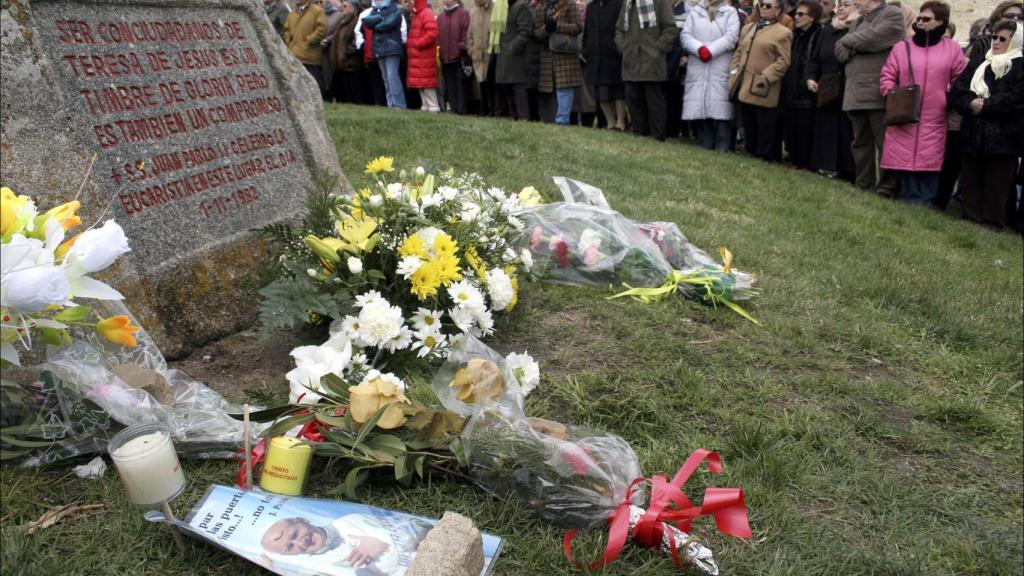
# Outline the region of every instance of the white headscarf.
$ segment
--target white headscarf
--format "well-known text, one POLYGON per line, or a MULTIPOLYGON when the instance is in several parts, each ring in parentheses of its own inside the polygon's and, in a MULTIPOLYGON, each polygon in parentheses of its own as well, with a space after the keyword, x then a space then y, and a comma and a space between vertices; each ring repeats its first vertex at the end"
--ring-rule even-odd
POLYGON ((988 98, 990 94, 989 88, 985 82, 985 72, 990 66, 996 79, 1002 78, 1011 68, 1013 59, 1022 58, 1022 46, 1024 46, 1024 25, 1018 23, 1007 50, 1002 54, 994 55, 991 48, 986 54, 985 60, 975 71, 970 84, 971 91, 981 98, 988 98))

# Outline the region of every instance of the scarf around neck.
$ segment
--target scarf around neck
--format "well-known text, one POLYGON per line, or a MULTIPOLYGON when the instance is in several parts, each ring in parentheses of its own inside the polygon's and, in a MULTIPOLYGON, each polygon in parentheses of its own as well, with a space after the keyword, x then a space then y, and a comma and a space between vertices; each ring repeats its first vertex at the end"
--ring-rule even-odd
POLYGON ((1022 57, 1022 45, 1024 45, 1024 26, 1018 25, 1007 50, 1003 54, 995 55, 990 48, 986 54, 984 61, 975 71, 970 84, 971 91, 981 98, 987 98, 991 95, 989 88, 985 81, 985 70, 991 68, 996 80, 1000 79, 1012 68, 1013 60, 1022 57))
POLYGON ((655 27, 657 26, 657 18, 654 6, 654 0, 627 0, 624 14, 623 31, 628 31, 629 27, 629 13, 631 8, 635 3, 639 24, 641 29, 655 27))
POLYGON ((509 7, 508 0, 495 0, 490 17, 490 25, 488 43, 488 53, 497 55, 500 51, 500 38, 506 27, 509 7))

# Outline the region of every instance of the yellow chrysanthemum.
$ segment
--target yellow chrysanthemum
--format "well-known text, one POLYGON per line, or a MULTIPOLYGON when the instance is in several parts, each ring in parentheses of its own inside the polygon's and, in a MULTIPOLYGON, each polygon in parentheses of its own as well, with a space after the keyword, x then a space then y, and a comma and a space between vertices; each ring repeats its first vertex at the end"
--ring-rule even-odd
POLYGON ((399 255, 403 257, 410 256, 417 256, 421 258, 426 258, 426 245, 423 239, 414 234, 406 238, 398 249, 399 255))
POLYGON ((440 255, 430 263, 436 263, 438 268, 437 275, 441 284, 446 287, 453 282, 462 280, 460 261, 458 257, 446 255, 440 255))
POLYGON ((435 238, 433 244, 434 251, 440 256, 453 256, 457 253, 458 246, 457 242, 445 233, 441 232, 435 238))
POLYGON ((441 283, 439 273, 441 268, 439 262, 431 260, 421 265, 409 279, 412 285, 411 292, 421 300, 436 296, 441 283))
POLYGON ((486 283, 486 269, 474 246, 471 246, 464 251, 464 257, 466 261, 476 274, 477 278, 483 283, 486 283))
POLYGON ((368 174, 379 174, 383 172, 393 172, 394 168, 393 163, 395 158, 388 156, 381 156, 374 159, 367 164, 364 172, 368 174))

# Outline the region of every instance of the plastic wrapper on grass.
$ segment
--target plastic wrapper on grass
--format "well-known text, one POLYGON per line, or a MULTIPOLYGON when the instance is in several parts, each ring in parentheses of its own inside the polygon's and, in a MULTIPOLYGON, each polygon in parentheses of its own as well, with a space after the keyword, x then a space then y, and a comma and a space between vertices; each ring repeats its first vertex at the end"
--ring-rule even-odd
MULTIPOLYGON (((30 466, 53 463, 80 455, 104 451, 109 439, 124 427, 135 424, 159 422, 167 426, 173 436, 176 449, 185 456, 228 458, 241 446, 243 425, 228 414, 241 412, 240 407, 226 400, 215 391, 180 371, 168 368, 164 358, 149 335, 141 329, 135 335, 139 343, 133 347, 114 345, 91 331, 74 334, 73 344, 53 352, 44 364, 21 373, 16 381, 5 378, 3 412, 4 428, 3 445, 5 460, 20 460, 22 465, 30 466)), ((105 313, 131 315, 121 302, 110 302, 105 313)), ((254 425, 255 434, 266 425, 254 425)))
POLYGON ((534 263, 533 272, 544 280, 558 283, 606 288, 624 285, 629 287, 652 288, 662 286, 676 277, 698 277, 707 281, 695 283, 674 282, 675 289, 688 298, 702 300, 710 287, 715 294, 730 300, 748 300, 755 292, 751 289, 755 279, 751 274, 730 270, 728 263, 723 267, 705 252, 690 243, 673 222, 636 222, 610 208, 600 190, 590 185, 557 176, 554 181, 567 201, 531 207, 516 214, 526 223, 524 241, 531 251, 534 263))

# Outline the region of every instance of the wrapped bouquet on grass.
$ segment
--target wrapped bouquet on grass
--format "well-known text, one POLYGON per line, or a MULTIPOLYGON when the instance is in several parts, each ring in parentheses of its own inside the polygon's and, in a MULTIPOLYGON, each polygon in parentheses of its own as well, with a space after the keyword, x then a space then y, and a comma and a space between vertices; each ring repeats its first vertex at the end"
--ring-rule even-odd
POLYGON ((714 306, 723 305, 756 323, 736 302, 756 295, 754 275, 731 269, 732 254, 722 247, 720 251, 724 263, 720 264, 688 241, 675 224, 662 222, 640 223, 627 218, 609 207, 601 191, 587 184, 564 178, 554 178, 566 201, 525 208, 515 214, 526 223, 524 239, 530 250, 534 265, 533 272, 544 280, 559 283, 600 287, 623 285, 628 289, 614 297, 630 296, 646 302, 657 300, 674 293, 714 306))
POLYGON ((696 450, 670 481, 660 475, 641 477, 638 459, 628 443, 616 435, 524 416, 516 372, 504 364, 496 353, 472 338, 464 349, 454 351, 448 363, 437 375, 432 384, 446 408, 469 418, 461 434, 461 456, 475 482, 499 499, 516 498, 535 510, 541 519, 570 530, 564 540, 565 554, 572 561, 571 544, 577 531, 608 526, 610 538, 601 559, 588 565, 592 569, 614 561, 630 537, 641 545, 670 555, 677 566, 691 565, 708 574, 719 574, 711 551, 689 536, 693 519, 711 514, 721 532, 743 538, 751 536, 741 488, 708 488, 701 505, 694 506, 680 489, 706 459, 712 472, 722 472, 721 460, 713 451, 696 450), (650 495, 644 508, 644 485, 650 485, 650 495))

